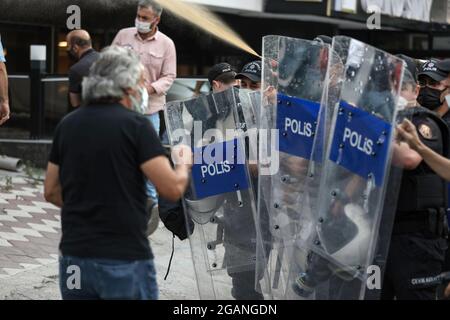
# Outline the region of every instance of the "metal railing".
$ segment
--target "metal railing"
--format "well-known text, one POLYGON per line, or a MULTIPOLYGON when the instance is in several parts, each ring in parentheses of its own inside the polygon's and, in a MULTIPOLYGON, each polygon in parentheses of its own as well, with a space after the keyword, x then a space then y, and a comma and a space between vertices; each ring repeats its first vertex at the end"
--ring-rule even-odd
MULTIPOLYGON (((35 112, 36 108, 40 108, 38 101, 33 101, 30 99, 31 91, 31 80, 29 75, 9 75, 9 90, 11 113, 11 119, 3 125, 0 130, 0 139, 51 139, 55 129, 60 120, 71 111, 68 91, 69 83, 69 79, 64 76, 47 75, 40 80, 39 89, 41 94, 42 100, 41 104, 42 112, 40 116, 35 112)), ((177 78, 173 85, 167 94, 167 101, 187 99, 197 94, 209 93, 210 89, 207 79, 201 78, 177 78), (199 83, 203 83, 199 92, 195 92, 199 87, 199 83)))

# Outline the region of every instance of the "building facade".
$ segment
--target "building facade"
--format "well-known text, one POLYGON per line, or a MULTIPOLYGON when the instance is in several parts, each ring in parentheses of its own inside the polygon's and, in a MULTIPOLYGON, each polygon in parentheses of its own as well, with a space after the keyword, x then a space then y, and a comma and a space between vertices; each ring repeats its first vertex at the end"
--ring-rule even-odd
MULTIPOLYGON (((184 0, 189 2, 206 6, 217 15, 235 31, 256 51, 261 53, 262 36, 273 34, 311 39, 318 35, 347 35, 378 47, 392 53, 403 53, 417 58, 450 57, 449 0, 243 0, 184 0), (374 11, 380 13, 378 20, 371 19, 374 11), (368 27, 367 21, 374 22, 368 27)), ((11 83, 10 90, 13 118, 7 125, 11 130, 1 130, 0 138, 17 138, 24 139, 29 136, 28 128, 31 111, 37 103, 29 98, 30 84, 28 75, 30 71, 30 45, 43 45, 47 46, 46 75, 43 85, 46 128, 44 136, 51 138, 53 127, 67 111, 67 72, 70 66, 66 51, 65 35, 68 31, 67 22, 72 13, 67 9, 74 4, 80 8, 81 27, 91 32, 94 47, 98 50, 110 44, 118 30, 134 25, 137 0, 0 0, 0 32, 4 46, 11 83)), ((238 69, 255 58, 176 17, 169 12, 164 12, 160 29, 174 40, 178 54, 178 74, 180 78, 204 78, 210 66, 226 60, 238 69)))

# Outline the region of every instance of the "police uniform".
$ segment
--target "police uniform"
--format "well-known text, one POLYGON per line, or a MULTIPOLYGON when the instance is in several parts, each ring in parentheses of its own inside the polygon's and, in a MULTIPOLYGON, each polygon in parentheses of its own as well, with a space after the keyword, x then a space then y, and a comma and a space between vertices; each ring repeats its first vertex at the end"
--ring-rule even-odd
MULTIPOLYGON (((395 219, 386 267, 385 276, 382 291, 382 299, 415 300, 432 300, 436 298, 436 287, 428 286, 418 286, 419 279, 434 277, 442 272, 447 246, 448 227, 446 222, 447 194, 446 184, 423 160, 416 169, 403 171, 395 219)), ((449 135, 447 126, 437 115, 422 107, 417 107, 406 110, 412 115, 412 121, 416 127, 421 141, 431 149, 441 155, 448 156, 449 149, 448 145, 449 135)))
MULTIPOLYGON (((224 206, 224 220, 223 218, 224 230, 225 264, 227 268, 227 272, 232 280, 232 296, 237 300, 264 300, 262 293, 257 289, 262 273, 257 272, 257 236, 254 218, 252 212, 252 199, 250 194, 242 194, 240 200, 235 192, 227 194, 224 206), (242 203, 240 208, 238 202, 242 203)), ((235 90, 235 97, 238 109, 237 115, 239 124, 245 124, 245 119, 243 113, 238 90, 235 90)), ((257 177, 251 177, 254 193, 254 201, 257 201, 257 177)), ((249 141, 247 136, 245 142, 246 156, 248 161, 249 151, 249 141)), ((263 209, 262 212, 268 212, 263 209)))
MULTIPOLYGON (((447 250, 446 258, 445 260, 444 267, 444 271, 450 271, 450 250, 447 250)), ((447 126, 450 130, 450 110, 449 110, 442 116, 442 120, 446 123, 447 126)), ((449 226, 450 224, 450 206, 449 204, 447 211, 447 219, 449 226)), ((450 194, 450 183, 448 186, 448 194, 450 194)), ((448 243, 450 246, 450 239, 448 239, 448 243)), ((450 59, 448 62, 450 66, 450 59)))

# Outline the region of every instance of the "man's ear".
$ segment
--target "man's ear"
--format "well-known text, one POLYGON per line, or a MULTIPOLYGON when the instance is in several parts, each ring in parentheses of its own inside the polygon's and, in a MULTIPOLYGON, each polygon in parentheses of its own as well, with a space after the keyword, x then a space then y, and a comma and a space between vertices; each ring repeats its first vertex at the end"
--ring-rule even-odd
POLYGON ((123 90, 124 92, 127 97, 131 96, 136 97, 139 95, 139 91, 135 89, 131 88, 127 88, 123 90))
POLYGON ((420 86, 418 85, 416 85, 415 90, 414 92, 416 96, 418 96, 420 92, 420 86))
POLYGON ((79 46, 75 44, 73 44, 72 47, 72 51, 77 54, 79 53, 79 46))
POLYGON ((123 89, 124 95, 121 101, 124 106, 129 109, 131 109, 132 105, 132 100, 131 102, 130 96, 134 96, 134 93, 132 89, 130 88, 126 88, 128 89, 123 89))

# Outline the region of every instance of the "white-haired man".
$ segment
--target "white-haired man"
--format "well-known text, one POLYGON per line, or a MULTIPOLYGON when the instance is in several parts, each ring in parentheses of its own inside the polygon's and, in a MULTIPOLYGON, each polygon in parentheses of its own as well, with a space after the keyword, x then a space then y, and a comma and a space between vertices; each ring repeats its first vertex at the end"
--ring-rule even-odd
POLYGON ((146 234, 148 216, 145 209, 146 199, 145 183, 147 178, 153 183, 161 195, 172 201, 180 199, 187 186, 191 151, 187 148, 182 148, 173 153, 174 162, 178 164, 173 171, 154 129, 145 117, 134 110, 139 110, 147 104, 146 90, 144 86, 143 67, 135 53, 123 48, 114 46, 105 49, 91 68, 89 75, 83 81, 83 98, 85 104, 63 119, 56 129, 45 181, 45 199, 61 208, 62 234, 60 245, 60 287, 63 299, 157 299, 158 293, 153 257, 146 234), (73 266, 78 267, 79 287, 70 281, 73 266))

